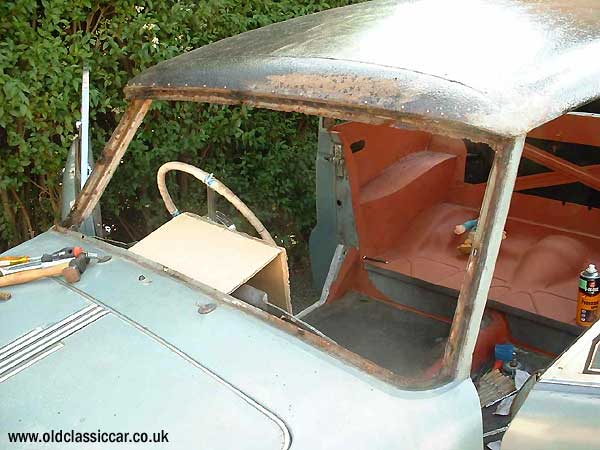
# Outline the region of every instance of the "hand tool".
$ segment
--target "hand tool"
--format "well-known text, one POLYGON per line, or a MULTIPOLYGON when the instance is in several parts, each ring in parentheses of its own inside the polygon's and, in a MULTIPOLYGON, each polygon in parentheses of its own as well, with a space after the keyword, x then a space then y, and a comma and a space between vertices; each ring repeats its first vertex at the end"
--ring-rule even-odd
POLYGON ((100 264, 108 261, 112 258, 109 255, 101 256, 95 253, 82 253, 75 258, 71 259, 68 266, 62 272, 63 276, 68 283, 74 283, 78 282, 92 259, 94 259, 100 264))
POLYGON ((62 274, 66 281, 71 284, 78 282, 81 278, 81 276, 85 271, 90 260, 84 253, 74 258, 70 261, 67 267, 62 270, 62 274))
MULTIPOLYGON (((86 253, 80 253, 77 257, 44 263, 38 268, 34 268, 10 274, 0 277, 0 287, 26 283, 32 281, 43 278, 63 275, 68 283, 75 283, 81 278, 81 274, 85 271, 90 260, 86 253)), ((99 263, 103 263, 111 260, 111 255, 101 256, 96 254, 89 254, 99 263)))
POLYGON ((48 254, 44 254, 38 257, 20 256, 6 256, 0 257, 0 267, 4 267, 33 262, 48 262, 60 259, 76 257, 83 252, 83 247, 66 247, 55 252, 48 254))
POLYGON ((35 257, 22 256, 18 257, 5 257, 5 263, 11 263, 3 268, 0 264, 0 274, 5 275, 20 272, 25 270, 29 270, 43 268, 43 263, 48 263, 65 259, 70 259, 76 257, 84 252, 82 247, 66 247, 55 252, 35 257))
POLYGON ((14 265, 30 262, 30 258, 27 256, 2 256, 4 257, 0 257, 0 267, 8 267, 14 265))
POLYGON ((59 261, 58 264, 54 263, 41 263, 40 267, 9 274, 0 277, 0 287, 21 284, 36 280, 42 278, 61 275, 63 270, 68 267, 70 259, 65 261, 59 261))

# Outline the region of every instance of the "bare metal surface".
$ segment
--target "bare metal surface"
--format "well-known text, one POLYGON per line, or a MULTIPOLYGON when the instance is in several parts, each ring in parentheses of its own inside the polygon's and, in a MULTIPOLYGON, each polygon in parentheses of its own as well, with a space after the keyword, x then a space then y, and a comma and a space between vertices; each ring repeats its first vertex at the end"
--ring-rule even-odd
POLYGON ((326 301, 329 295, 330 289, 333 283, 337 278, 348 253, 348 247, 341 244, 338 244, 334 253, 326 279, 320 297, 317 301, 300 312, 294 317, 301 319, 316 309, 325 304, 326 301))
POLYGON ((207 186, 206 191, 207 189, 207 216, 210 220, 215 221, 216 219, 215 193, 214 192, 211 188, 207 186))
POLYGON ((567 448, 571 450, 585 450, 598 448, 597 431, 600 424, 600 415, 597 411, 600 407, 600 375, 586 372, 586 361, 600 333, 600 322, 596 322, 541 375, 538 382, 532 383, 528 392, 522 393, 521 398, 517 397, 520 405, 503 441, 502 449, 514 450, 525 448, 533 450, 561 450, 567 448), (549 433, 545 430, 554 431, 549 433))
POLYGON ((80 133, 80 188, 83 188, 88 178, 89 172, 89 105, 89 92, 90 88, 89 73, 89 68, 85 66, 83 70, 82 91, 81 118, 80 133))
POLYGON ((600 48, 600 7, 595 0, 476 0, 461 2, 430 0, 381 0, 336 9, 272 25, 217 42, 161 63, 141 73, 128 84, 125 91, 129 98, 173 99, 222 103, 246 103, 278 110, 290 110, 375 123, 403 122, 433 128, 444 128, 472 135, 484 134, 516 137, 600 95, 600 60, 596 57, 600 48))
POLYGON ((91 214, 121 161, 122 157, 151 104, 151 100, 132 100, 129 106, 105 147, 102 157, 96 164, 95 168, 75 201, 70 213, 61 224, 66 227, 77 226, 91 214))
POLYGON ((496 153, 482 205, 477 230, 460 293, 445 356, 445 369, 460 379, 468 378, 470 374, 472 358, 480 327, 507 217, 518 168, 524 143, 524 136, 496 148, 496 153))

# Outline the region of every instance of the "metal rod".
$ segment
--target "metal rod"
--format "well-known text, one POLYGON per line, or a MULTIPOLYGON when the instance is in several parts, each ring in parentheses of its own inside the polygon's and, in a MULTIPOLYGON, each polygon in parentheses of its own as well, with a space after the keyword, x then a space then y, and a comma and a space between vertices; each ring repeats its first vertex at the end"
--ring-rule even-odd
POLYGON ((88 178, 89 162, 89 92, 90 88, 89 81, 89 68, 85 66, 83 70, 82 91, 81 116, 80 135, 80 188, 83 188, 88 178))
POLYGON ((216 217, 215 202, 215 193, 213 189, 208 186, 207 187, 207 215, 210 220, 215 221, 216 217))
POLYGON ((511 200, 512 194, 523 149, 525 136, 521 136, 502 145, 497 146, 493 166, 489 177, 471 253, 459 297, 444 358, 444 367, 450 376, 460 379, 468 378, 471 370, 472 358, 479 332, 481 322, 486 304, 511 200))
POLYGON ((319 300, 309 306, 299 313, 294 316, 298 319, 302 319, 316 309, 325 304, 330 293, 331 287, 338 277, 341 269, 348 254, 349 248, 339 243, 336 247, 321 294, 319 300))
POLYGON ((489 431, 483 434, 483 437, 484 439, 491 436, 502 433, 507 431, 509 427, 507 426, 505 426, 503 427, 489 431))
POLYGON ((132 100, 104 149, 102 157, 97 163, 87 182, 77 198, 69 214, 61 225, 66 228, 80 225, 92 212, 97 204, 113 174, 117 168, 124 154, 136 131, 151 105, 152 100, 132 100))

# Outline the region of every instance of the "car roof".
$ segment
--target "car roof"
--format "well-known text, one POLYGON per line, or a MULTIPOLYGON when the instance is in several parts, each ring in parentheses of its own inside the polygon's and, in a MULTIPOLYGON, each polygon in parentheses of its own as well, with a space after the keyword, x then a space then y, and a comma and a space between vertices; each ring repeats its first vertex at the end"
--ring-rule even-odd
POLYGON ((457 3, 440 0, 381 0, 343 7, 274 24, 216 42, 160 63, 144 71, 130 81, 125 90, 127 97, 237 104, 242 103, 277 110, 290 111, 376 123, 401 124, 441 130, 466 137, 512 137, 525 134, 532 129, 600 96, 600 6, 596 0, 465 0, 457 3))

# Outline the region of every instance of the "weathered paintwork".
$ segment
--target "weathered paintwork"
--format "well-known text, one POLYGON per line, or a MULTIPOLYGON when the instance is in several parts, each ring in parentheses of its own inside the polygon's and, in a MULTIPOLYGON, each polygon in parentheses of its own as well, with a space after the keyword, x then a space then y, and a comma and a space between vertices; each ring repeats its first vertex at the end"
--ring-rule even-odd
POLYGON ((382 0, 340 8, 272 25, 223 40, 168 60, 146 70, 130 81, 124 92, 131 100, 144 98, 201 101, 216 103, 245 103, 273 109, 344 118, 370 123, 406 123, 483 139, 494 140, 494 135, 516 137, 580 105, 598 97, 600 93, 600 11, 595 0, 474 0, 455 2, 436 0, 382 0))
MULTIPOLYGON (((497 152, 446 354, 446 384, 415 387, 340 347, 214 291, 106 245, 84 239, 85 248, 113 254, 112 262, 91 268, 80 283, 71 287, 50 279, 15 288, 13 301, 0 305, 0 311, 32 300, 60 304, 63 297, 103 305, 110 313, 64 340, 64 346, 0 385, 0 395, 13 403, 0 411, 0 421, 11 429, 72 428, 85 422, 94 428, 118 425, 128 429, 159 425, 155 417, 143 409, 142 399, 150 399, 150 410, 160 411, 163 428, 171 426, 180 437, 179 448, 210 442, 210 447, 277 448, 382 448, 479 450, 481 446, 481 417, 478 400, 468 373, 502 235, 525 133, 600 94, 600 61, 595 56, 600 48, 600 11, 591 0, 471 0, 463 2, 382 0, 335 10, 274 25, 215 43, 148 69, 130 82, 125 91, 131 103, 106 148, 103 156, 64 223, 75 227, 92 212, 153 99, 250 105, 395 126, 407 125, 442 134, 492 143, 497 152), (90 392, 91 404, 74 411, 68 395, 90 392), (50 407, 65 405, 64 414, 36 410, 36 397, 50 407), (110 409, 124 420, 105 418, 110 409), (259 431, 265 441, 256 442, 252 437, 259 431)), ((9 342, 20 335, 14 330, 47 325, 48 307, 38 316, 34 306, 0 317, 0 338, 9 342)), ((82 242, 76 235, 49 232, 15 250, 22 253, 36 253, 82 242)), ((341 224, 353 224, 353 216, 345 215, 341 224)))
POLYGON ((338 217, 336 206, 336 187, 338 183, 335 173, 335 168, 331 161, 334 155, 333 144, 329 130, 323 124, 321 119, 319 126, 318 143, 316 158, 316 191, 320 193, 316 200, 316 211, 317 219, 315 228, 311 232, 309 243, 313 284, 319 291, 323 288, 335 250, 338 244, 337 239, 332 239, 332 235, 337 237, 338 217))
POLYGON ((528 396, 520 411, 512 422, 502 441, 502 450, 594 450, 598 449, 597 431, 600 425, 600 390, 596 388, 587 388, 564 385, 554 385, 542 382, 536 384, 528 396))
POLYGON ((591 450, 599 447, 597 437, 594 433, 600 428, 600 374, 584 373, 589 360, 590 352, 600 335, 600 322, 597 322, 546 370, 524 400, 503 440, 502 450, 519 450, 525 448, 532 450, 562 450, 567 448, 573 450, 591 450))
MULTIPOLYGON (((24 254, 47 251, 69 245, 83 245, 87 250, 113 254, 111 262, 90 267, 80 282, 69 286, 52 278, 10 288, 14 298, 0 305, 0 345, 10 342, 32 328, 49 325, 93 302, 106 308, 111 312, 64 340, 64 347, 0 384, 2 431, 47 431, 51 429, 125 431, 168 431, 172 448, 188 449, 194 446, 217 448, 286 448, 286 432, 291 437, 291 448, 309 449, 371 448, 480 450, 481 444, 481 423, 476 392, 470 380, 448 384, 436 389, 411 391, 376 376, 315 345, 294 326, 268 318, 266 314, 213 290, 181 281, 147 261, 93 239, 80 239, 77 234, 49 231, 13 250, 24 254), (210 302, 217 306, 209 314, 199 314, 197 309, 210 302), (432 423, 436 423, 436 433, 429 433, 432 423)), ((7 434, 1 433, 0 448, 6 445, 7 434)))

